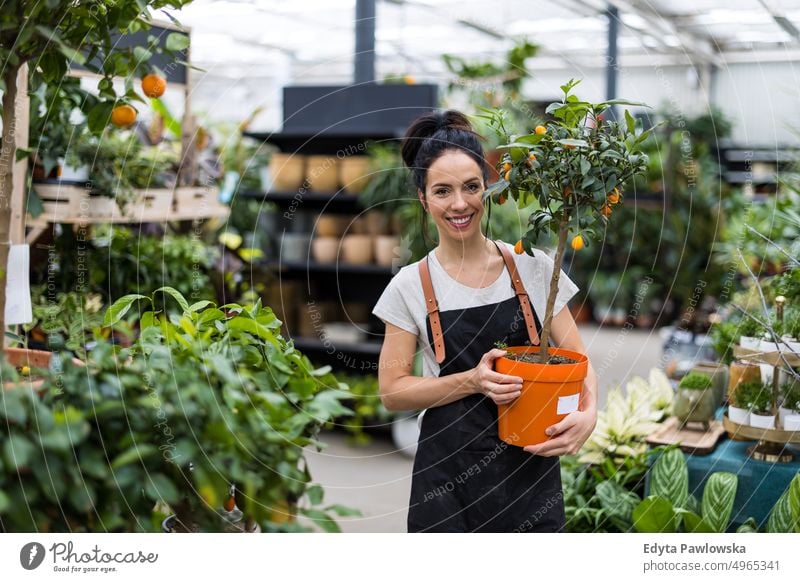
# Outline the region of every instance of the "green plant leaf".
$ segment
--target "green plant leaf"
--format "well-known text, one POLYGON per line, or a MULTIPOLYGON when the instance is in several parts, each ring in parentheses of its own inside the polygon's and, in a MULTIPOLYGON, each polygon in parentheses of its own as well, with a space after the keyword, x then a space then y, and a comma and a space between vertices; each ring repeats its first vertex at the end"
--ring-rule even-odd
POLYGON ((795 532, 800 532, 800 473, 793 478, 788 489, 789 500, 795 532))
POLYGON ((313 485, 306 491, 309 501, 311 505, 318 505, 323 502, 324 492, 323 488, 319 485, 313 485))
POLYGON ((750 517, 741 525, 737 528, 736 533, 758 533, 758 527, 757 523, 754 518, 750 517))
POLYGON ((165 286, 159 288, 154 291, 153 295, 154 297, 159 293, 164 293, 169 295, 175 299, 178 303, 181 308, 183 314, 189 311, 189 306, 188 302, 181 293, 172 287, 165 286))
POLYGON ((301 508, 299 511, 304 515, 311 520, 324 531, 328 533, 340 533, 341 530, 337 523, 328 515, 324 512, 316 509, 306 508, 301 508))
POLYGON ((133 303, 141 299, 150 299, 146 296, 138 294, 129 294, 115 301, 107 310, 104 317, 103 324, 105 326, 112 326, 119 322, 129 310, 133 303))
POLYGON ((4 417, 7 421, 21 425, 25 423, 27 416, 26 409, 22 400, 27 396, 23 393, 24 388, 21 386, 15 389, 7 390, 0 387, 0 417, 4 417))
POLYGON ((23 467, 27 466, 36 451, 36 447, 25 437, 19 434, 12 432, 3 445, 3 459, 5 466, 13 470, 18 470, 23 467))
POLYGON ((694 512, 686 510, 678 510, 683 519, 686 532, 693 533, 715 533, 716 530, 705 520, 694 512))
POLYGON ((87 122, 89 130, 93 133, 99 135, 105 128, 108 124, 110 119, 112 110, 114 107, 114 103, 109 101, 104 101, 94 106, 89 112, 87 116, 87 122))
POLYGON ((771 510, 767 525, 767 533, 790 533, 794 531, 794 523, 788 489, 780 497, 771 510))
POLYGON ((671 503, 667 500, 663 498, 651 495, 638 504, 633 513, 634 526, 637 531, 641 533, 674 533, 677 531, 678 517, 671 503))
POLYGON ((111 464, 112 469, 117 470, 129 465, 157 455, 159 451, 154 445, 146 444, 140 444, 129 449, 115 458, 111 464))
POLYGON ((598 483, 596 490, 596 495, 602 508, 611 516, 617 517, 629 523, 632 519, 632 514, 634 509, 640 501, 638 495, 626 489, 620 484, 609 480, 598 483))
POLYGON ((704 488, 702 503, 702 518, 715 532, 722 533, 726 531, 733 509, 738 484, 736 475, 728 472, 716 472, 709 477, 704 488))
POLYGON ((624 112, 625 119, 628 132, 632 134, 635 132, 635 119, 631 115, 627 109, 624 112))
POLYGON ((177 52, 182 51, 188 48, 190 44, 189 36, 183 33, 173 32, 167 36, 165 45, 167 50, 170 51, 177 52))
POLYGON ((679 449, 675 448, 666 451, 659 456, 652 468, 650 494, 667 500, 675 507, 684 507, 688 496, 688 472, 684 455, 679 449))
POLYGON ((178 490, 169 478, 162 474, 157 473, 149 476, 145 484, 145 492, 150 499, 156 500, 162 500, 169 504, 175 503, 180 500, 180 495, 178 490))

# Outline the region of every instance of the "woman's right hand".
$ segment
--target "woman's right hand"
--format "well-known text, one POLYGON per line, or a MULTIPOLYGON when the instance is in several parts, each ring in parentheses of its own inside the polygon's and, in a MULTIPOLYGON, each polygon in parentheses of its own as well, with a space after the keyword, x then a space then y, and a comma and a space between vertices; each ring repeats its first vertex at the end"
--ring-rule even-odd
POLYGON ((522 384, 522 378, 498 373, 493 368, 494 361, 508 353, 504 350, 495 348, 484 354, 479 363, 472 371, 471 377, 474 391, 489 397, 498 405, 511 403, 521 394, 522 384))

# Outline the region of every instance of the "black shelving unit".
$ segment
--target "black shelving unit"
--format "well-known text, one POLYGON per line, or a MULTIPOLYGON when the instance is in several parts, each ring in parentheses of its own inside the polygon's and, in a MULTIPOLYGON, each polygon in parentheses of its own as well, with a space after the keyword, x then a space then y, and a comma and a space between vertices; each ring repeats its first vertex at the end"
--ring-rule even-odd
POLYGON ((796 170, 800 155, 800 151, 795 147, 786 147, 773 145, 769 147, 747 146, 730 142, 723 142, 718 149, 717 155, 721 165, 722 180, 735 187, 745 187, 748 195, 757 197, 774 194, 779 190, 780 181, 786 179, 795 179, 800 177, 796 170))
MULTIPOLYGON (((368 143, 398 142, 414 118, 437 107, 437 88, 433 85, 384 85, 372 83, 338 87, 297 86, 283 88, 283 127, 278 133, 246 132, 245 136, 277 147, 281 152, 308 155, 348 156, 365 154, 368 143)), ((275 273, 278 282, 300 281, 309 302, 339 301, 366 304, 370 311, 393 275, 392 268, 375 265, 357 265, 341 263, 319 263, 312 261, 289 261, 278 259, 263 262, 261 266, 275 273)), ((308 355, 315 363, 353 372, 375 373, 383 336, 384 324, 370 313, 367 325, 367 340, 359 343, 335 342, 315 330, 314 338, 288 332, 297 348, 308 355)), ((240 197, 274 203, 281 211, 288 210, 357 214, 361 212, 358 196, 341 190, 333 192, 314 192, 301 188, 295 192, 239 192, 240 197)), ((296 229, 296 222, 277 227, 280 233, 284 227, 296 229)))

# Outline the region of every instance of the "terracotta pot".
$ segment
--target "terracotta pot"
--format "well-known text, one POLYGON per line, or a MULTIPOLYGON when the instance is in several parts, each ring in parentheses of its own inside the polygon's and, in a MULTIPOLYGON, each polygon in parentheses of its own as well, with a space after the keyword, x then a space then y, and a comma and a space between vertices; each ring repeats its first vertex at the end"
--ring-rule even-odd
POLYGON ((347 220, 341 216, 333 215, 319 215, 314 226, 314 234, 319 237, 340 237, 344 234, 347 224, 347 220))
POLYGON ((308 183, 309 190, 317 192, 331 192, 337 190, 338 186, 338 165, 336 156, 316 155, 308 156, 306 170, 306 179, 308 183))
MULTIPOLYGON (((522 395, 509 405, 498 405, 498 430, 500 439, 509 444, 521 447, 541 443, 548 440, 545 430, 565 417, 568 413, 578 410, 584 381, 588 371, 588 359, 586 355, 560 348, 550 348, 549 353, 568 357, 578 362, 574 364, 543 364, 523 362, 503 357, 495 359, 495 368, 498 373, 523 377, 522 395)), ((535 354, 539 352, 538 346, 508 347, 507 352, 516 354, 527 353, 535 354)))
POLYGON ((729 371, 728 388, 727 390, 729 402, 736 402, 734 395, 735 391, 741 383, 753 380, 761 380, 761 371, 759 365, 740 361, 735 361, 730 364, 729 371))
POLYGON ((302 186, 305 175, 305 157, 301 155, 284 153, 274 153, 271 158, 269 167, 271 186, 271 191, 294 191, 298 189, 302 186))
POLYGON ((395 257, 399 256, 398 249, 400 242, 400 237, 395 235, 382 235, 374 237, 374 254, 377 265, 391 267, 395 257))
POLYGON ((338 251, 340 243, 340 239, 335 237, 317 237, 312 242, 312 255, 315 261, 321 263, 333 263, 337 260, 338 251))
POLYGON ((344 235, 351 234, 370 234, 368 228, 367 220, 366 216, 362 215, 352 219, 346 226, 344 235))
POLYGON ((401 216, 396 213, 390 216, 390 230, 391 234, 399 235, 403 235, 404 225, 401 216))
POLYGON ((383 235, 388 234, 389 220, 385 213, 380 210, 374 209, 367 211, 364 215, 364 217, 366 224, 367 233, 374 236, 383 235))
POLYGON ((340 182, 345 192, 349 194, 356 194, 362 192, 370 181, 371 177, 370 158, 366 156, 349 156, 340 161, 340 182))
POLYGON ((372 237, 368 235, 351 234, 342 238, 342 260, 347 263, 354 264, 370 264, 373 258, 373 252, 372 237))
MULTIPOLYGON (((19 348, 5 348, 5 362, 16 368, 26 366, 30 369, 32 373, 37 369, 48 369, 52 358, 53 353, 48 351, 19 348)), ((21 376, 18 382, 3 382, 3 388, 10 389, 15 387, 21 384, 38 390, 44 384, 44 379, 40 377, 32 376, 27 377, 21 376)), ((71 358, 74 364, 80 366, 85 365, 82 361, 76 358, 71 358)))

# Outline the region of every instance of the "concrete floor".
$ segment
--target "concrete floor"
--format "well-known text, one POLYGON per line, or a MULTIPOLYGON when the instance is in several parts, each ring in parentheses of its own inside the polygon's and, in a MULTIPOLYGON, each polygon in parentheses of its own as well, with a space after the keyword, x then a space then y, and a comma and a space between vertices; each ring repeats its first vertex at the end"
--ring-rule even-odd
MULTIPOLYGON (((371 445, 356 447, 349 445, 345 433, 329 432, 321 436, 327 446, 322 452, 308 450, 307 457, 313 479, 324 487, 326 504, 338 503, 362 511, 362 517, 341 518, 339 522, 344 532, 405 532, 411 473, 413 460, 408 455, 398 452, 389 435, 374 435, 371 445)), ((624 382, 636 375, 647 377, 650 369, 660 365, 662 340, 657 332, 585 325, 580 327, 581 335, 599 379, 601 408, 609 388, 624 382)))

